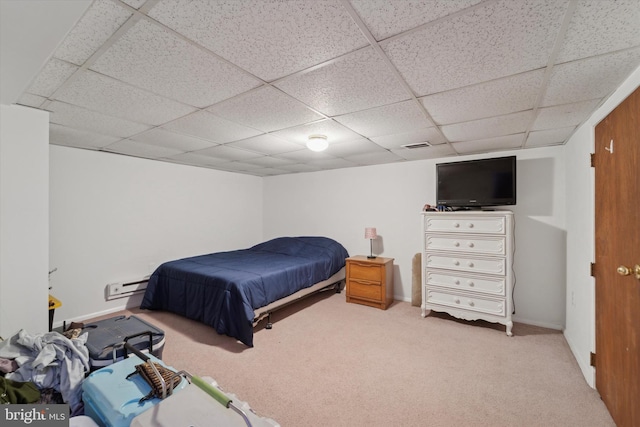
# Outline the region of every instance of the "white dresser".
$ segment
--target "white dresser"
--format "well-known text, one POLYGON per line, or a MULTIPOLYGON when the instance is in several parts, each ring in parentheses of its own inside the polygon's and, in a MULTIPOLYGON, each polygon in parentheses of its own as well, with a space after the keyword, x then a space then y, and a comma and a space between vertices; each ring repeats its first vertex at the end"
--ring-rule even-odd
POLYGON ((470 320, 482 319, 487 321, 504 324, 508 336, 512 335, 513 290, 514 282, 513 266, 514 238, 513 212, 508 211, 463 211, 459 212, 423 212, 422 295, 422 316, 426 317, 428 310, 444 312, 461 319, 470 320))

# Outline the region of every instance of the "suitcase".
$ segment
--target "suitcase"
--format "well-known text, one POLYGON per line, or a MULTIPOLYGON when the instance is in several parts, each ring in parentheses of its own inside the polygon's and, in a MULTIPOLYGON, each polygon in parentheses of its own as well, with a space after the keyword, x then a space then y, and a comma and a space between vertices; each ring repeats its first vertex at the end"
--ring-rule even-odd
POLYGON ((226 407, 194 383, 189 385, 178 393, 168 397, 148 410, 134 417, 130 427, 207 427, 214 426, 243 427, 249 425, 256 427, 279 427, 278 423, 270 418, 260 417, 254 412, 247 403, 239 400, 234 394, 222 392, 215 381, 209 377, 202 377, 201 381, 211 385, 231 400, 235 406, 243 412, 247 419, 231 408, 226 407))
POLYGON ((164 331, 136 316, 118 316, 87 324, 83 328, 83 332, 88 332, 86 346, 89 352, 91 369, 92 371, 124 359, 125 350, 122 344, 127 337, 136 337, 127 341, 137 349, 145 351, 152 347, 151 353, 158 359, 162 359, 162 353, 165 342, 165 336, 164 331), (151 344, 149 339, 145 332, 151 332, 151 344))
MULTIPOLYGON (((91 418, 101 427, 129 427, 133 418, 138 415, 158 404, 162 399, 156 397, 140 402, 140 399, 147 395, 151 391, 151 387, 140 374, 136 374, 127 379, 128 375, 135 371, 135 366, 144 362, 140 357, 132 356, 92 372, 82 383, 83 398, 85 415, 91 418)), ((181 381, 175 388, 172 396, 176 395, 188 385, 188 381, 183 377, 181 381)), ((151 360, 160 363, 165 366, 163 362, 153 356, 148 356, 151 360)), ((169 369, 176 370, 168 366, 169 369)))

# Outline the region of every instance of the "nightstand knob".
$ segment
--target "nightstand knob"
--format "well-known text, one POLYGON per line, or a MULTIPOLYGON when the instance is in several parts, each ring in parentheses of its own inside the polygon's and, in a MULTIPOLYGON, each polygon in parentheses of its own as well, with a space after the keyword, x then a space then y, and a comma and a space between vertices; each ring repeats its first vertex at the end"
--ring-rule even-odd
POLYGON ((454 246, 457 247, 461 246, 460 245, 460 243, 456 241, 455 243, 454 241, 454 246))
POLYGON ((455 223, 453 224, 454 228, 459 228, 460 226, 460 224, 459 223, 455 223))
POLYGON ((474 226, 474 224, 472 223, 468 223, 468 228, 473 228, 474 226))
POLYGON ((460 283, 460 280, 458 279, 457 279, 453 282, 457 285, 461 284, 460 283))
POLYGON ((472 262, 468 262, 468 267, 474 267, 474 263, 472 262))
POLYGON ((475 285, 473 281, 468 281, 468 286, 470 287, 474 287, 475 285))
POLYGON ((460 304, 460 299, 457 298, 453 301, 457 304, 460 304))
POLYGON ((469 306, 473 307, 474 306, 474 302, 473 301, 469 301, 469 306))
POLYGON ((459 266, 460 264, 461 263, 457 260, 456 259, 453 263, 454 265, 459 266))
POLYGON ((472 242, 468 242, 467 246, 470 248, 473 248, 474 247, 474 243, 472 242))

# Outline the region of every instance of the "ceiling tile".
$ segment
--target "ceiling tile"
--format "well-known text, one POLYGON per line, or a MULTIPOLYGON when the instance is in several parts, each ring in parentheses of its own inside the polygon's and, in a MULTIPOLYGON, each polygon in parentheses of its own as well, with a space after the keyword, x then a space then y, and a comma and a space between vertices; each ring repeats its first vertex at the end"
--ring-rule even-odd
POLYGON ((274 83, 279 88, 320 112, 331 116, 348 113, 404 100, 410 96, 383 60, 373 48, 369 47, 349 54, 336 59, 312 70, 294 75, 274 83))
POLYGON ((51 96, 69 77, 75 73, 78 67, 67 62, 52 58, 44 66, 28 89, 28 92, 45 97, 51 96))
POLYGON ((102 149, 105 151, 113 152, 115 153, 128 155, 153 159, 169 157, 183 152, 180 150, 152 145, 125 139, 114 143, 102 149))
POLYGON ((445 136, 451 141, 463 141, 475 139, 484 139, 525 132, 532 121, 533 115, 533 111, 527 111, 507 115, 477 120, 453 125, 443 126, 442 130, 445 136))
POLYGON ((402 145, 427 142, 431 145, 436 145, 445 143, 446 141, 440 132, 435 128, 426 128, 415 131, 382 136, 371 138, 372 141, 383 147, 390 149, 400 148, 402 145))
POLYGON ((92 111, 73 105, 57 101, 54 101, 47 106, 47 110, 51 111, 50 118, 50 122, 81 129, 102 134, 123 137, 128 137, 149 129, 148 125, 133 122, 123 119, 106 115, 92 111))
POLYGON ((334 158, 332 159, 321 159, 309 162, 310 166, 311 165, 317 166, 323 170, 346 168, 359 166, 359 165, 350 161, 340 158, 334 158))
POLYGON ((456 154, 452 147, 448 144, 442 144, 440 145, 414 149, 400 148, 392 149, 391 152, 396 155, 406 160, 414 160, 438 158, 442 157, 451 156, 456 154))
POLYGON ((269 132, 318 120, 325 118, 316 113, 300 102, 270 86, 265 86, 208 108, 209 111, 221 117, 265 132, 269 132))
POLYGON ((208 156, 220 159, 224 159, 238 161, 253 159, 258 158, 263 156, 257 153, 252 152, 247 150, 239 149, 223 145, 213 147, 197 151, 196 154, 208 156))
POLYGON ((610 95, 620 84, 640 63, 640 49, 634 49, 572 62, 554 66, 546 92, 542 102, 542 106, 547 106, 570 103, 604 97, 610 95))
POLYGON ((195 153, 183 153, 166 157, 166 159, 177 163, 186 164, 205 167, 214 167, 212 168, 220 167, 221 165, 229 163, 229 159, 218 159, 208 156, 195 153))
POLYGON ((563 143, 572 135, 576 128, 575 126, 569 127, 530 132, 525 145, 527 148, 543 146, 555 145, 563 143))
POLYGON ((326 159, 333 159, 334 157, 329 155, 325 152, 316 152, 307 149, 286 153, 281 154, 276 157, 291 161, 301 163, 307 163, 311 161, 326 159))
POLYGON ((536 70, 496 80, 423 97, 421 101, 435 122, 442 125, 456 123, 483 118, 502 115, 512 112, 532 109, 540 92, 544 75, 544 70, 536 70))
POLYGON ((267 134, 264 134, 242 140, 228 143, 225 145, 237 148, 241 148, 268 155, 278 154, 305 149, 301 144, 287 141, 267 134))
POLYGON ((136 9, 139 9, 144 3, 145 5, 146 0, 120 0, 123 2, 132 7, 136 9))
POLYGON ((169 123, 163 126, 165 129, 205 139, 220 144, 250 137, 260 134, 261 132, 218 117, 206 111, 200 111, 198 112, 169 123))
POLYGON ((161 128, 155 128, 139 134, 129 139, 136 141, 163 147, 176 149, 182 152, 193 151, 209 148, 216 145, 210 141, 198 138, 167 131, 161 128))
POLYGON ((195 108, 153 94, 91 71, 85 71, 68 85, 61 88, 56 95, 57 99, 109 115, 152 125, 159 125, 192 112, 195 108))
POLYGON ((324 151, 325 153, 335 157, 340 157, 344 158, 360 154, 385 152, 387 150, 380 146, 366 139, 363 138, 359 140, 330 144, 328 148, 324 151))
POLYGON ((480 139, 471 141, 457 142, 451 144, 457 153, 462 154, 485 153, 489 152, 513 149, 520 148, 524 140, 525 133, 510 135, 484 139, 480 139))
POLYGON ((588 118, 590 114, 594 111, 600 102, 600 98, 577 103, 560 105, 551 107, 541 108, 533 125, 531 130, 540 130, 557 128, 580 124, 588 118))
POLYGON ((433 123, 427 119, 425 113, 414 100, 397 103, 383 106, 336 117, 334 119, 339 122, 362 135, 368 137, 373 137, 391 134, 404 131, 418 130, 433 126, 433 123))
POLYGON ((338 143, 349 141, 358 140, 362 138, 362 136, 332 120, 328 119, 275 132, 271 134, 275 137, 305 146, 310 135, 325 135, 329 144, 338 143))
POLYGON ((364 154, 360 154, 347 157, 346 159, 356 164, 361 165, 372 165, 390 163, 396 162, 405 160, 403 158, 389 151, 383 151, 375 152, 364 154))
POLYGON ((596 1, 589 0, 580 0, 569 24, 564 42, 556 60, 560 63, 628 48, 640 45, 640 3, 636 0, 596 1))
POLYGON ((461 10, 479 3, 482 0, 460 0, 444 2, 440 0, 350 0, 351 4, 376 39, 381 40, 461 10))
POLYGON ((305 164, 296 163, 291 165, 284 165, 278 168, 286 172, 300 173, 307 172, 313 172, 323 170, 320 166, 315 165, 305 164))
POLYGON ((140 20, 100 56, 91 69, 166 97, 194 106, 203 108, 261 85, 260 81, 173 34, 145 20, 140 20))
POLYGON ((106 146, 119 140, 120 138, 77 129, 52 123, 49 127, 49 144, 68 146, 79 148, 88 148, 97 149, 106 146))
POLYGON ((420 30, 382 42, 382 47, 418 96, 422 96, 540 68, 546 65, 558 32, 568 2, 555 0, 528 0, 518 1, 505 0, 497 2, 488 2, 485 6, 473 9, 468 13, 439 21, 420 30))
POLYGON ((344 8, 338 2, 325 0, 307 1, 303 0, 293 1, 266 0, 220 1, 165 0, 156 5, 148 14, 155 19, 263 79, 269 81, 315 65, 366 45, 366 40, 344 8))
POLYGON ((65 38, 57 49, 54 55, 56 57, 81 66, 100 46, 110 38, 113 34, 132 14, 131 12, 112 1, 108 0, 95 0, 78 23, 65 38))
POLYGON ((27 93, 23 93, 20 97, 17 102, 17 104, 31 107, 36 108, 40 108, 47 99, 44 97, 37 95, 27 93))
POLYGON ((253 169, 245 172, 246 174, 263 177, 268 176, 273 176, 280 175, 288 173, 288 171, 281 168, 262 168, 260 169, 253 169))
POLYGON ((289 165, 294 163, 293 161, 271 156, 264 156, 260 157, 247 160, 245 163, 252 166, 251 168, 272 167, 276 167, 278 168, 284 165, 289 165))

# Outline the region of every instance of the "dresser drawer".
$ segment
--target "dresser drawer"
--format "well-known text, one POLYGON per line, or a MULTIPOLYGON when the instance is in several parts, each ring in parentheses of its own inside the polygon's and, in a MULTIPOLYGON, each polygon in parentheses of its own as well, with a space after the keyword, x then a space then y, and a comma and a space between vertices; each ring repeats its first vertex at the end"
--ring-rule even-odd
POLYGON ((348 296, 352 298, 362 298, 377 301, 381 301, 383 296, 382 293, 382 286, 379 284, 363 281, 356 279, 349 279, 349 289, 348 296))
POLYGON ((467 311, 471 311, 499 316, 506 316, 505 300, 484 298, 453 293, 448 293, 445 291, 431 289, 427 291, 427 303, 462 309, 467 311))
POLYGON ((491 217, 485 218, 470 216, 460 216, 455 218, 447 217, 438 218, 437 216, 429 217, 425 217, 425 231, 430 232, 472 233, 477 234, 505 234, 505 217, 491 217))
POLYGON ((500 275, 502 276, 506 274, 506 260, 503 258, 485 258, 447 255, 426 253, 426 267, 462 271, 500 275))
POLYGON ((426 284, 429 286, 435 286, 474 292, 482 293, 499 296, 505 296, 506 283, 505 278, 491 277, 467 276, 468 275, 426 270, 426 284))
POLYGON ((356 278, 365 281, 375 282, 380 283, 382 279, 382 266, 374 264, 367 264, 356 262, 349 261, 348 278, 356 278))
POLYGON ((500 236, 494 237, 487 237, 453 236, 443 235, 425 234, 425 247, 427 251, 444 251, 474 253, 480 253, 490 255, 505 255, 505 238, 500 236))

